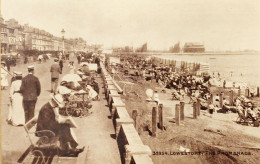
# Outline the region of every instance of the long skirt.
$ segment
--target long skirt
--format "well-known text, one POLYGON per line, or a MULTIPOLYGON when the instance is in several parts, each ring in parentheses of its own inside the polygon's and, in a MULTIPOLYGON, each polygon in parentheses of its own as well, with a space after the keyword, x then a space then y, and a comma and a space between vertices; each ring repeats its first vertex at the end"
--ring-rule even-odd
POLYGON ((1 86, 3 87, 7 87, 9 85, 8 82, 7 78, 7 74, 1 74, 1 86))
POLYGON ((12 98, 11 109, 12 113, 11 118, 12 124, 16 126, 19 125, 24 125, 25 123, 25 115, 23 105, 23 96, 19 93, 15 93, 12 98))

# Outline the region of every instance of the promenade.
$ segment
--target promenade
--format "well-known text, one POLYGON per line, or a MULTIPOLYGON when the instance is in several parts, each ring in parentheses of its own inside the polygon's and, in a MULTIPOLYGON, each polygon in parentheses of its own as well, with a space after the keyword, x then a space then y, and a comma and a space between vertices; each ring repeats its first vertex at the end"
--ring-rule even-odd
MULTIPOLYGON (((81 164, 85 163, 89 164, 106 163, 121 163, 120 156, 116 140, 112 137, 114 133, 114 128, 112 122, 108 117, 110 115, 104 95, 102 94, 104 91, 102 87, 102 81, 100 77, 96 77, 100 87, 100 101, 96 101, 92 103, 94 107, 90 108, 93 113, 86 117, 80 118, 74 118, 79 127, 80 128, 74 129, 78 139, 80 146, 85 146, 85 151, 76 158, 68 158, 64 157, 54 158, 52 163, 69 163, 67 164, 77 163, 81 164)), ((30 144, 29 140, 27 136, 23 127, 15 127, 7 124, 6 120, 8 116, 9 92, 9 88, 2 91, 1 118, 2 130, 1 128, 2 140, 2 163, 16 163, 17 160, 30 144)), ((20 64, 15 67, 11 67, 11 71, 23 71, 23 76, 27 75, 27 65, 35 65, 35 75, 39 78, 41 85, 42 90, 37 102, 35 112, 37 114, 42 106, 50 99, 50 90, 51 86, 50 77, 50 67, 53 62, 53 59, 49 59, 46 63, 38 64, 36 62, 22 65, 20 64)), ((62 76, 69 72, 68 62, 64 64, 64 68, 62 76)), ((31 162, 28 156, 24 161, 24 163, 31 163, 31 162)), ((10 77, 9 80, 10 83, 10 77)))

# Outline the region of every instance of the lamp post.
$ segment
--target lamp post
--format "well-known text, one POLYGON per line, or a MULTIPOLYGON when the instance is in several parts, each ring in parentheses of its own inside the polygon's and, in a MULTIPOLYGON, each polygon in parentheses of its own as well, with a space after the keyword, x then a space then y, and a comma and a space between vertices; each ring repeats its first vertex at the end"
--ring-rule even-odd
POLYGON ((63 56, 64 54, 64 37, 65 31, 66 30, 62 29, 61 34, 62 34, 63 46, 63 56))

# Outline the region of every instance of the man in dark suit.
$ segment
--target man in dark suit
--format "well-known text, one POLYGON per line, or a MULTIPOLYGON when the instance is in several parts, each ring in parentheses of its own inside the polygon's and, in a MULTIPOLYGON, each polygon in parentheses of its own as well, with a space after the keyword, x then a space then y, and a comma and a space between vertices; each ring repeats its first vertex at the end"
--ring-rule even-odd
POLYGON ((62 74, 63 64, 63 60, 61 58, 59 61, 59 64, 61 72, 62 74))
POLYGON ((28 75, 23 78, 20 90, 23 96, 23 104, 25 112, 25 121, 27 122, 34 117, 35 107, 36 101, 37 103, 37 98, 40 94, 41 90, 41 87, 39 79, 35 76, 33 75, 34 73, 34 66, 28 66, 28 75))
POLYGON ((54 64, 51 65, 51 70, 50 68, 51 76, 51 92, 54 92, 55 94, 58 84, 59 74, 61 74, 61 70, 59 64, 58 65, 58 60, 56 57, 54 60, 54 64))
POLYGON ((10 71, 11 61, 10 56, 8 56, 8 59, 7 57, 6 62, 7 70, 10 71))

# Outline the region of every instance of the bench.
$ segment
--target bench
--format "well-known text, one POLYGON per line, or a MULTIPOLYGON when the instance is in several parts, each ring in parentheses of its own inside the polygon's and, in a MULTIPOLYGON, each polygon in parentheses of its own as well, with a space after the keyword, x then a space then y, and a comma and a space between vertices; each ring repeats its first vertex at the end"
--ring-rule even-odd
POLYGON ((104 84, 104 89, 105 91, 108 86, 109 85, 113 85, 113 84, 112 80, 107 80, 109 81, 105 81, 104 84))
POLYGON ((133 155, 131 159, 130 164, 153 164, 152 159, 148 156, 150 155, 142 154, 138 155, 140 154, 136 155, 133 155))
POLYGON ((125 102, 124 104, 120 97, 112 97, 112 101, 110 102, 109 107, 111 112, 111 116, 113 117, 115 112, 116 107, 125 107, 125 102))
POLYGON ((33 160, 41 161, 42 163, 46 163, 49 162, 45 160, 52 160, 54 156, 59 154, 60 147, 59 146, 59 138, 55 136, 55 133, 49 130, 45 130, 33 132, 30 132, 30 129, 36 125, 38 119, 38 115, 35 116, 35 117, 30 120, 24 125, 25 131, 31 144, 21 156, 18 160, 17 162, 20 163, 22 163, 28 154, 30 153, 34 155, 34 159, 33 160), (35 134, 36 135, 41 137, 37 137, 38 140, 35 143, 32 137, 33 134, 36 138, 35 134))
POLYGON ((115 130, 116 136, 117 137, 119 133, 121 125, 124 124, 133 124, 133 120, 129 115, 125 107, 116 107, 116 109, 113 117, 113 121, 115 126, 115 130))
POLYGON ((112 77, 110 76, 105 76, 104 80, 107 81, 111 81, 112 79, 112 77))
POLYGON ((110 90, 108 94, 108 99, 107 100, 109 105, 111 102, 113 97, 120 97, 120 96, 116 90, 110 90))
POLYGON ((107 87, 105 89, 105 95, 108 100, 108 95, 110 90, 114 90, 117 91, 117 88, 113 85, 107 85, 107 87))
POLYGON ((120 129, 118 137, 117 136, 118 144, 120 141, 121 150, 123 150, 125 155, 125 163, 128 164, 129 164, 132 157, 132 156, 137 154, 140 155, 152 155, 152 152, 150 148, 146 145, 144 145, 133 124, 122 124, 120 129), (123 145, 123 149, 122 147, 123 145))

